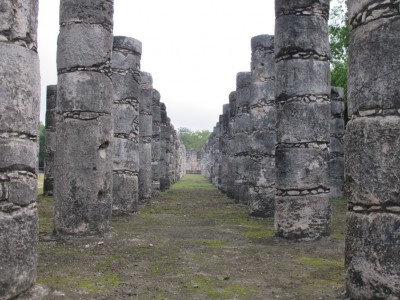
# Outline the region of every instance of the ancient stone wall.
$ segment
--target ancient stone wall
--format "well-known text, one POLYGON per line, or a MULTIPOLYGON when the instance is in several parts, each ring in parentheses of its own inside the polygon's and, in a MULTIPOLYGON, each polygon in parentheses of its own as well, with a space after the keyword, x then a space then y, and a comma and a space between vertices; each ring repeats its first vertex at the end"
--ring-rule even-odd
POLYGON ((251 72, 250 99, 249 108, 251 125, 250 130, 249 153, 250 157, 249 176, 249 189, 248 194, 249 214, 261 217, 271 217, 274 215, 275 187, 275 161, 276 127, 275 90, 275 72, 274 49, 274 37, 269 35, 261 35, 252 38, 251 43, 252 54, 251 65, 251 72))
POLYGON ((330 144, 329 165, 329 169, 331 189, 331 193, 332 197, 342 197, 344 190, 344 146, 345 128, 344 113, 345 109, 344 98, 344 92, 343 88, 336 87, 332 87, 331 96, 331 111, 330 134, 330 144))
POLYGON ((114 39, 112 59, 112 79, 114 90, 113 116, 114 120, 113 159, 113 201, 112 206, 114 215, 132 213, 138 211, 139 187, 139 103, 141 90, 140 85, 141 80, 140 65, 142 46, 141 42, 132 38, 120 36, 116 36, 114 39))
POLYGON ((348 227, 346 240, 345 261, 347 272, 347 293, 353 299, 398 299, 400 295, 400 201, 399 193, 400 163, 400 87, 399 83, 400 73, 400 58, 399 54, 400 40, 399 30, 400 20, 399 5, 398 1, 350 0, 348 4, 350 25, 349 66, 348 80, 349 120, 346 129, 345 150, 346 197, 348 201, 347 223, 348 227))
POLYGON ((113 86, 111 78, 111 59, 113 40, 113 1, 107 0, 89 0, 84 2, 75 0, 60 0, 60 31, 58 39, 57 62, 58 79, 57 104, 57 143, 55 159, 56 164, 55 185, 54 193, 55 199, 55 233, 62 234, 101 235, 109 232, 109 222, 111 214, 112 198, 112 161, 113 120, 112 116, 113 100, 113 86))
POLYGON ((36 206, 37 188, 37 149, 39 120, 40 86, 39 60, 37 52, 37 32, 38 0, 30 1, 2 1, 0 5, 0 147, 0 299, 7 299, 14 298, 34 285, 36 276, 38 223, 38 215, 36 206))
POLYGON ((222 192, 227 193, 228 187, 228 160, 228 151, 229 135, 228 137, 229 121, 230 109, 229 104, 223 104, 223 113, 221 123, 220 146, 220 153, 221 157, 220 168, 221 172, 220 173, 220 188, 222 192))
POLYGON ((45 139, 44 162, 44 177, 43 194, 47 196, 52 196, 54 188, 54 181, 55 163, 54 159, 56 147, 56 138, 57 140, 56 131, 57 102, 57 85, 47 85, 46 111, 45 130, 45 139))
POLYGON ((330 235, 331 221, 331 202, 328 163, 330 135, 329 131, 330 109, 330 49, 328 35, 329 0, 314 0, 294 1, 275 0, 276 16, 275 35, 276 83, 275 87, 277 110, 276 186, 275 217, 276 236, 294 240, 313 240, 330 235))

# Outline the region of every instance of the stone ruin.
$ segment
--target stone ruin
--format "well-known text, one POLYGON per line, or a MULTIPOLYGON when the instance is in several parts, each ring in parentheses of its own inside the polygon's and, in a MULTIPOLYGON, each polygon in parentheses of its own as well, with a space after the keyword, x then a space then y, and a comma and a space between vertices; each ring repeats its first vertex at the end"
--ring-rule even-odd
POLYGON ((400 113, 398 97, 399 59, 397 52, 400 40, 396 30, 399 17, 397 1, 349 0, 349 11, 351 30, 349 64, 349 123, 345 134, 343 88, 330 87, 328 27, 329 0, 288 1, 276 0, 276 26, 274 52, 274 60, 267 63, 272 71, 275 67, 275 86, 261 92, 271 103, 271 116, 261 109, 254 114, 256 89, 250 87, 249 99, 243 99, 248 82, 241 80, 237 90, 230 95, 228 129, 222 120, 222 132, 218 131, 221 121, 216 126, 203 152, 202 174, 229 196, 249 206, 249 214, 253 213, 252 203, 258 203, 251 198, 254 182, 263 178, 256 170, 263 167, 245 160, 249 154, 251 159, 257 159, 258 155, 251 155, 255 143, 248 138, 256 128, 257 116, 266 121, 257 129, 270 129, 271 136, 262 139, 261 149, 269 149, 270 169, 265 173, 271 180, 271 198, 275 197, 274 217, 277 236, 300 241, 315 240, 330 234, 331 220, 331 197, 342 197, 344 190, 349 203, 347 217, 348 227, 346 245, 347 293, 353 299, 398 299, 400 292, 400 260, 399 211, 400 144, 399 135, 400 113), (247 116, 247 102, 250 110, 250 118, 244 122, 247 116), (276 130, 276 144, 274 145, 274 126, 276 130), (276 106, 276 122, 272 115, 276 106), (215 172, 221 165, 223 172, 215 172), (273 97, 267 96, 273 91, 273 97))
MULTIPOLYGON (((329 13, 329 0, 276 0, 276 37, 264 35, 253 38, 251 72, 238 73, 237 90, 232 92, 202 154, 201 172, 222 191, 237 201, 249 205, 249 214, 267 217, 275 214, 276 236, 303 241, 314 240, 329 235, 331 218, 330 198, 343 194, 343 185, 348 200, 346 249, 345 256, 348 296, 353 299, 397 299, 400 294, 400 228, 398 180, 400 176, 400 110, 398 98, 399 58, 397 51, 400 45, 398 33, 399 12, 397 0, 348 0, 351 31, 349 58, 349 120, 345 136, 343 89, 330 87, 327 21, 329 13)), ((47 89, 45 195, 55 195, 55 233, 70 235, 103 235, 109 232, 109 221, 119 193, 125 191, 133 201, 118 205, 118 212, 131 213, 137 210, 138 203, 147 201, 161 190, 165 190, 185 173, 186 151, 167 116, 165 103, 160 103, 160 93, 152 87, 151 75, 140 71, 140 42, 128 37, 113 37, 113 0, 93 1, 61 0, 60 31, 57 56, 58 84, 47 89)), ((40 88, 36 30, 37 26, 38 0, 20 1, 18 8, 13 1, 3 2, 0 14, 0 94, 4 98, 0 103, 0 299, 12 299, 34 286, 36 276, 38 221, 36 202, 37 175, 36 167, 40 88)))
MULTIPOLYGON (((58 84, 47 88, 45 171, 44 195, 55 195, 55 235, 104 235, 109 233, 109 223, 112 211, 117 214, 137 212, 139 201, 148 201, 157 187, 153 184, 161 179, 153 175, 152 168, 159 161, 152 151, 153 139, 160 132, 154 131, 152 116, 160 96, 149 82, 149 74, 140 72, 141 42, 128 37, 113 37, 113 1, 107 0, 94 1, 60 0, 60 30, 57 55, 58 84)), ((2 1, 0 12, 0 93, 3 98, 0 102, 0 299, 12 299, 29 290, 35 284, 37 259, 38 215, 36 206, 37 188, 37 162, 40 92, 39 58, 37 52, 37 30, 38 0, 2 1)), ((164 118, 166 128, 164 152, 168 152, 166 164, 158 163, 159 167, 164 170, 163 182, 168 186, 181 178, 185 172, 186 151, 171 123, 164 118)), ((155 120, 161 120, 161 110, 155 120)))
POLYGON ((329 1, 309 1, 310 7, 294 1, 276 1, 276 37, 266 35, 256 36, 251 41, 252 51, 251 72, 240 72, 237 76, 237 90, 230 95, 230 115, 227 128, 222 133, 216 129, 221 127, 221 121, 217 124, 204 153, 203 173, 217 186, 220 181, 225 183, 221 189, 238 202, 248 205, 250 215, 275 218, 276 236, 297 240, 315 240, 330 234, 331 208, 330 181, 335 181, 335 197, 343 188, 343 150, 340 146, 344 135, 344 123, 340 89, 333 89, 334 93, 338 93, 333 104, 338 111, 331 117, 330 98, 331 90, 330 83, 328 27, 329 1), (330 138, 335 139, 334 144, 335 148, 329 152, 330 138), (216 171, 222 165, 227 172, 223 174, 216 171), (224 149, 226 143, 218 143, 219 140, 227 140, 228 148, 224 149), (227 154, 222 156, 225 161, 221 162, 220 152, 227 154), (332 134, 329 130, 332 122, 332 134))
POLYGON ((201 152, 198 151, 194 149, 187 149, 186 154, 186 174, 197 174, 201 173, 201 152))

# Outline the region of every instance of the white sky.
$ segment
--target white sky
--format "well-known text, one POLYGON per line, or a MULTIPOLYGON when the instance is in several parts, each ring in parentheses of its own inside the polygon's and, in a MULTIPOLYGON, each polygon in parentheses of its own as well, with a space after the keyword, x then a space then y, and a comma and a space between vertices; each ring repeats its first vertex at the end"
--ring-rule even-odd
MULTIPOLYGON (((250 58, 251 54, 250 41, 251 37, 261 34, 274 34, 274 0, 123 0, 114 0, 115 5, 114 20, 114 35, 123 35, 139 39, 143 44, 141 70, 152 73, 155 88, 161 92, 161 100, 166 104, 168 114, 175 128, 186 127, 192 130, 212 130, 222 111, 222 105, 228 102, 229 93, 235 89, 236 72, 250 71, 250 58)), ((39 53, 41 61, 42 94, 41 113, 41 120, 44 124, 45 115, 46 85, 57 83, 56 68, 56 45, 58 32, 59 0, 41 0, 39 12, 39 53)))

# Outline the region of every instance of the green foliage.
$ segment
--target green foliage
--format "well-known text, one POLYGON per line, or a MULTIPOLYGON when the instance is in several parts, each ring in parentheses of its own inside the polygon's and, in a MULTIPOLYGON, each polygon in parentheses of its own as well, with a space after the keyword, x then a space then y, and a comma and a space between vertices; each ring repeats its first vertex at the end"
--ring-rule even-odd
POLYGON ((39 151, 38 156, 39 164, 39 168, 44 168, 44 164, 45 148, 45 125, 42 125, 44 124, 40 122, 39 129, 39 151))
POLYGON ((197 151, 201 151, 203 147, 207 142, 208 138, 211 132, 207 130, 197 131, 194 132, 187 128, 179 128, 178 130, 180 138, 187 149, 194 149, 197 151))
MULTIPOLYGON (((331 50, 331 82, 332 86, 343 87, 346 107, 347 107, 347 81, 348 59, 349 33, 349 28, 346 1, 344 0, 331 1, 335 4, 331 8, 329 24, 329 34, 331 50)), ((347 113, 344 118, 347 120, 347 113)))

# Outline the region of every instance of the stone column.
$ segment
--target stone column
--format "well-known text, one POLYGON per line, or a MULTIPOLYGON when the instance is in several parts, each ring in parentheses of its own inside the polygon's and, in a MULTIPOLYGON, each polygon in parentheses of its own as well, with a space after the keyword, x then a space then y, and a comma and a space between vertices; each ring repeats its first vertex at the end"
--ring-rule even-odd
POLYGON ((161 142, 160 138, 161 126, 160 128, 161 122, 161 113, 160 98, 160 94, 157 90, 153 89, 152 92, 152 147, 152 191, 152 195, 157 195, 160 191, 160 170, 161 142))
POLYGON ((139 109, 139 134, 140 138, 139 149, 139 159, 140 163, 139 174, 139 201, 142 203, 147 202, 151 199, 152 187, 152 118, 153 86, 152 87, 153 81, 150 73, 142 72, 141 81, 141 95, 139 109))
POLYGON ((44 177, 43 194, 47 196, 52 196, 54 188, 54 182, 55 164, 54 160, 56 145, 57 136, 56 135, 56 129, 57 95, 57 85, 47 85, 46 111, 45 132, 45 140, 44 163, 44 177))
POLYGON ((165 191, 167 187, 165 186, 167 185, 166 181, 166 177, 167 171, 166 173, 167 149, 167 117, 166 108, 165 104, 161 102, 160 105, 160 113, 161 117, 160 122, 160 160, 159 164, 160 164, 159 168, 160 176, 160 190, 161 192, 165 191))
POLYGON ((331 190, 332 197, 342 197, 344 190, 344 142, 345 130, 344 113, 345 109, 344 100, 344 93, 343 88, 336 87, 332 87, 331 96, 331 108, 330 137, 330 145, 329 166, 331 190))
POLYGON ((54 192, 55 200, 55 230, 56 234, 102 235, 109 232, 109 222, 111 214, 112 200, 112 162, 113 120, 112 116, 113 96, 113 87, 111 79, 111 58, 113 39, 113 0, 87 0, 83 1, 69 0, 60 0, 60 33, 58 39, 57 61, 58 79, 57 104, 57 143, 55 159, 56 167, 54 192))
POLYGON ((277 128, 276 166, 277 170, 276 184, 275 219, 276 236, 299 241, 315 240, 330 235, 331 223, 331 203, 328 164, 330 133, 329 134, 330 104, 329 100, 330 94, 330 50, 328 34, 329 0, 307 0, 301 1, 275 0, 276 14, 275 37, 276 79, 277 128))
POLYGON ((36 206, 37 190, 37 154, 40 96, 40 79, 39 60, 37 52, 37 26, 38 0, 27 1, 2 1, 0 5, 0 147, 0 299, 11 299, 24 292, 34 285, 36 276, 38 223, 38 215, 36 206))
POLYGON ((347 272, 347 293, 353 299, 400 299, 400 199, 399 195, 400 179, 400 87, 399 83, 400 67, 399 3, 395 1, 349 0, 348 5, 350 22, 349 71, 348 76, 349 122, 346 129, 345 155, 346 195, 348 202, 347 222, 348 226, 346 241, 345 260, 347 272))
POLYGON ((133 38, 121 36, 114 37, 112 61, 112 71, 113 75, 112 79, 114 90, 113 116, 114 120, 113 159, 113 201, 112 206, 113 214, 117 215, 133 213, 138 210, 139 184, 139 100, 141 91, 140 86, 141 75, 140 70, 140 63, 142 50, 142 46, 141 42, 133 38))
POLYGON ((250 116, 252 125, 250 148, 251 166, 249 172, 249 211, 250 215, 262 217, 271 217, 274 215, 275 197, 275 157, 276 135, 275 82, 274 40, 272 35, 261 35, 252 38, 251 42, 252 56, 251 69, 252 79, 250 97, 250 116))
POLYGON ((221 172, 220 176, 221 181, 220 188, 224 193, 227 193, 228 185, 228 157, 229 159, 228 152, 228 145, 229 139, 228 135, 229 123, 229 117, 230 113, 229 104, 224 104, 223 107, 223 112, 221 136, 221 150, 220 148, 221 154, 221 172))
POLYGON ((249 111, 251 72, 239 72, 237 76, 236 105, 236 110, 234 131, 235 163, 235 176, 234 190, 235 188, 234 197, 236 202, 247 204, 248 200, 249 173, 250 167, 250 144, 251 144, 249 132, 251 132, 252 128, 249 111))
POLYGON ((227 187, 227 191, 226 192, 228 197, 233 198, 235 193, 234 188, 236 164, 235 149, 235 140, 234 129, 235 125, 236 107, 236 91, 232 91, 229 96, 229 112, 228 137, 227 153, 228 157, 227 187))

